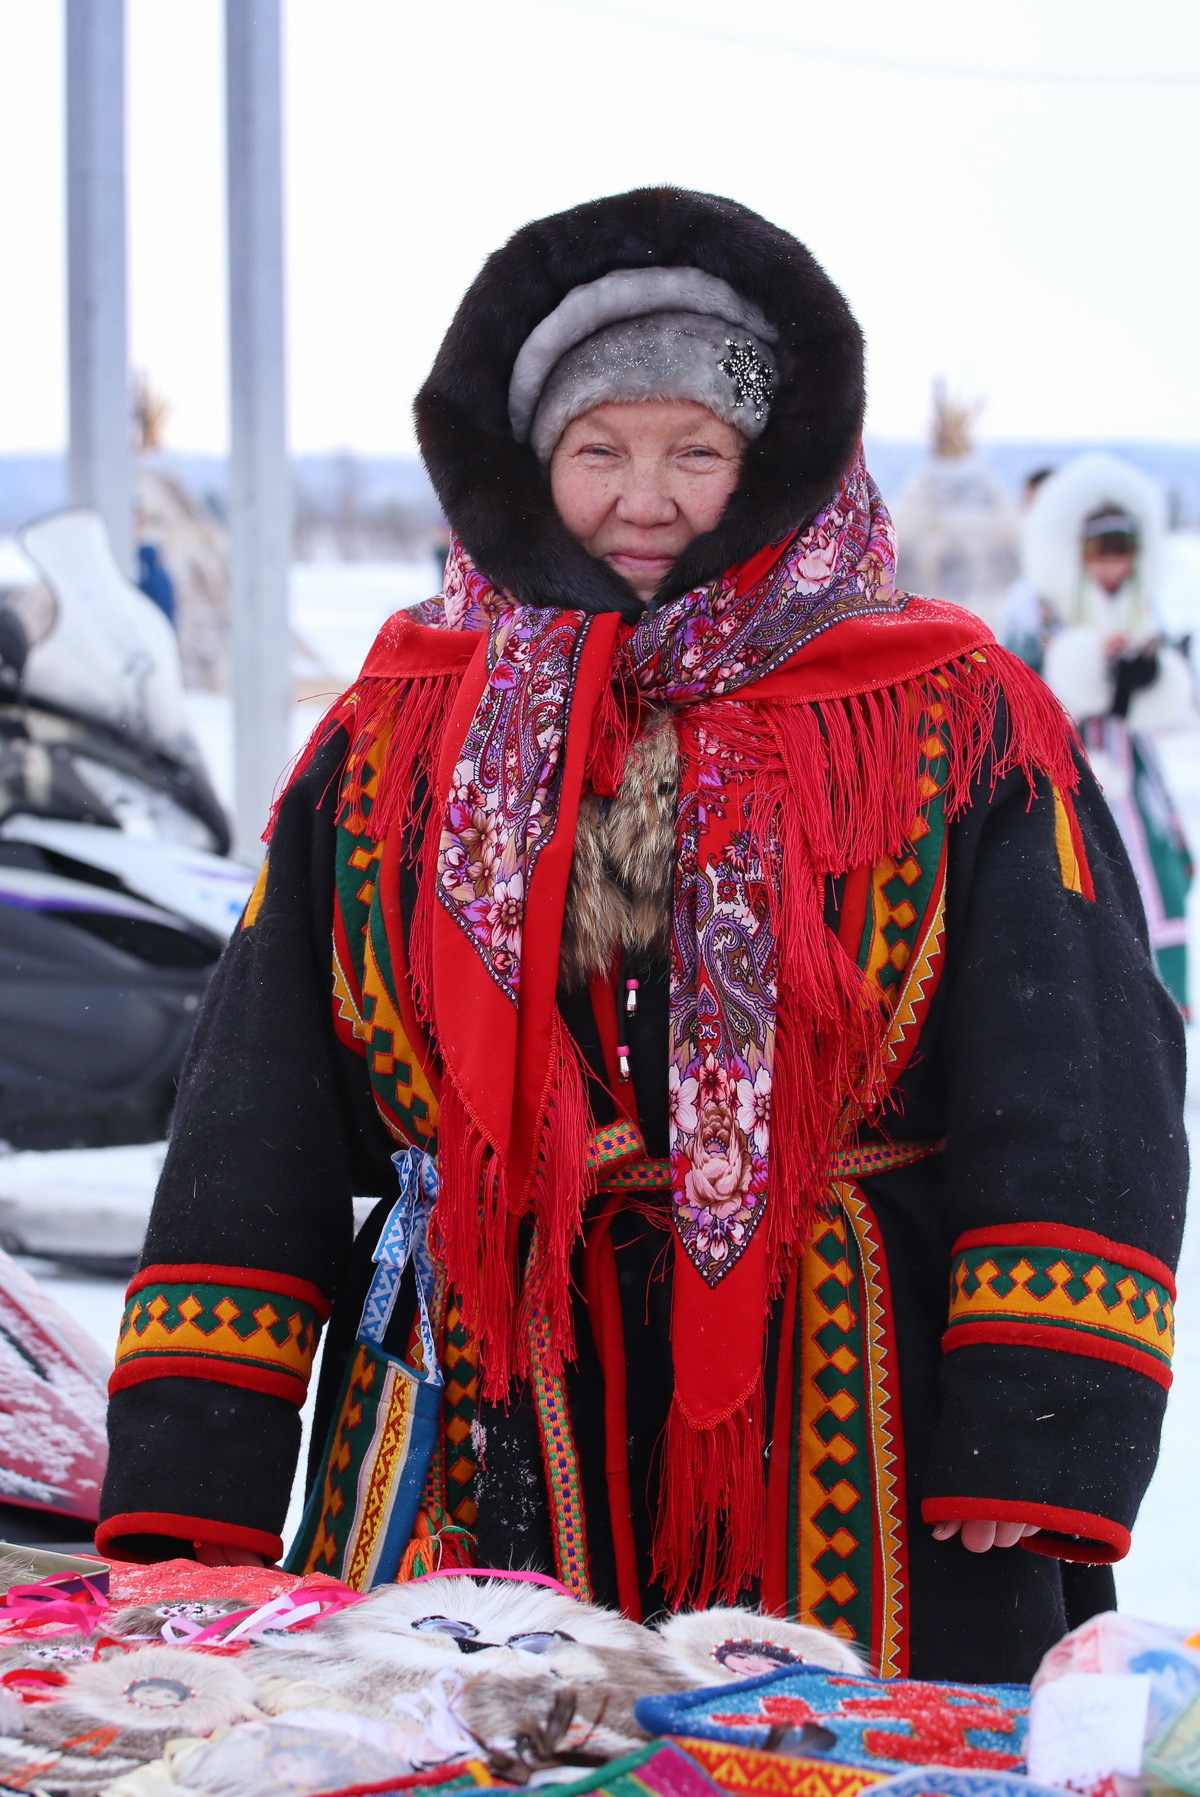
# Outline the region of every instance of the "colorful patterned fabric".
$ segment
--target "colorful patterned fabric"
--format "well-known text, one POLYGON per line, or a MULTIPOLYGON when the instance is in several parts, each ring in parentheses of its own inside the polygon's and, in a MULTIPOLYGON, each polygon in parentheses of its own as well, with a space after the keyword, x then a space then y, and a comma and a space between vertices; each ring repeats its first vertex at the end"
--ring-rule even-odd
POLYGON ((973 1771, 937 1766, 925 1766, 916 1771, 896 1774, 877 1788, 880 1797, 1061 1797, 1061 1789, 1032 1781, 1019 1772, 973 1771))
POLYGON ((398 878, 395 844, 384 865, 385 845, 367 834, 379 778, 378 764, 387 746, 386 736, 362 745, 347 765, 336 835, 333 941, 333 1022, 338 1039, 365 1060, 377 1109, 389 1133, 400 1143, 427 1146, 435 1140, 438 1106, 434 1082, 412 1037, 414 1033, 400 935, 387 929, 383 899, 398 878))
POLYGON ((412 1370, 368 1344, 359 1341, 347 1368, 324 1461, 323 1474, 314 1487, 285 1566, 294 1573, 324 1572, 361 1591, 394 1579, 414 1527, 439 1421, 441 1394, 439 1386, 424 1383, 412 1370))
POLYGON ((321 1327, 329 1314, 329 1302, 314 1285, 276 1273, 211 1265, 158 1265, 141 1269, 130 1284, 121 1325, 110 1392, 158 1377, 188 1377, 214 1380, 285 1398, 299 1406, 304 1402, 321 1327))
POLYGON ((469 1531, 474 1527, 478 1513, 476 1490, 478 1469, 473 1431, 477 1413, 479 1373, 477 1344, 466 1327, 457 1298, 452 1295, 447 1299, 442 1360, 445 1379, 442 1434, 444 1489, 442 1501, 452 1523, 469 1531))
MULTIPOLYGON (((766 1605, 859 1645, 886 1679, 908 1670, 907 1570, 903 1435, 889 1284, 883 1247, 870 1205, 853 1180, 837 1180, 832 1185, 833 1210, 819 1221, 788 1289, 777 1379, 775 1440, 788 1443, 787 1452, 773 1455, 768 1520, 772 1548, 762 1594, 766 1605)), ((929 1149, 891 1150, 890 1167, 923 1158, 929 1149)), ((885 1170, 880 1155, 873 1170, 885 1170)))
POLYGON ((553 1543, 558 1578, 572 1595, 588 1603, 591 1599, 582 1485, 564 1382, 547 1349, 545 1318, 530 1318, 530 1378, 536 1410, 550 1502, 553 1543))
POLYGON ((731 1687, 642 1699, 636 1706, 637 1721, 649 1732, 736 1742, 755 1747, 793 1743, 805 1752, 804 1728, 811 1725, 830 1731, 833 1745, 821 1744, 821 1758, 887 1772, 925 1765, 994 1771, 1018 1771, 1024 1762, 1029 1691, 1022 1685, 968 1685, 901 1679, 883 1681, 803 1667, 792 1667, 731 1687))
POLYGON ((442 1370, 439 1339, 444 1286, 429 1251, 427 1231, 437 1192, 437 1165, 424 1150, 411 1146, 393 1155, 401 1191, 373 1250, 374 1273, 363 1305, 353 1361, 348 1370, 326 1454, 324 1478, 315 1485, 288 1565, 334 1573, 358 1590, 395 1580, 414 1532, 442 1423, 442 1370), (408 1364, 386 1351, 385 1340, 403 1276, 412 1266, 418 1304, 408 1364), (348 1474, 353 1483, 353 1503, 347 1503, 348 1474))
POLYGON ((700 1765, 714 1783, 733 1797, 853 1797, 886 1779, 887 1774, 796 1755, 774 1753, 737 1744, 698 1737, 675 1737, 673 1742, 700 1765))
POLYGON ((1174 1281, 1169 1267, 1136 1249, 1081 1230, 1016 1225, 972 1232, 958 1239, 953 1250, 949 1326, 943 1341, 947 1349, 978 1342, 1019 1342, 1114 1361, 1141 1371, 1163 1386, 1170 1386, 1174 1335, 1174 1281))
POLYGON ((570 1783, 555 1782, 555 1791, 565 1797, 638 1797, 714 1797, 718 1788, 696 1760, 672 1742, 653 1742, 648 1746, 614 1760, 570 1783))

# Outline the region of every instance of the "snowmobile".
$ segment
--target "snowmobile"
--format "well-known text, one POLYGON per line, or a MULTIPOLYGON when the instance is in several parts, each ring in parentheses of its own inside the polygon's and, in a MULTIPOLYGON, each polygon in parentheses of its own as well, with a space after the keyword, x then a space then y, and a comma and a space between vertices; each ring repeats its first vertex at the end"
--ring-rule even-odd
POLYGON ((170 622, 119 572, 98 515, 72 509, 25 528, 19 540, 43 581, 0 594, 0 1139, 15 1148, 92 1147, 157 1140, 166 1133, 178 1076, 205 984, 251 890, 253 873, 229 858, 229 826, 186 722, 178 649, 170 622))

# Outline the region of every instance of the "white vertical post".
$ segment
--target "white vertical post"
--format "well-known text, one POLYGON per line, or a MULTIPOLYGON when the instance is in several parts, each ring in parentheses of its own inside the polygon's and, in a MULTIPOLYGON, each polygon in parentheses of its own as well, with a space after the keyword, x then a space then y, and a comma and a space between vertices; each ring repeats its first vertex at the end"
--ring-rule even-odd
POLYGON ((127 356, 124 107, 124 0, 66 0, 67 230, 69 355, 69 496, 72 504, 92 507, 102 516, 118 563, 127 574, 132 572, 132 455, 127 356))
POLYGON ((276 785, 288 757, 292 684, 288 620, 291 502, 286 433, 282 197, 281 25, 279 0, 225 0, 229 286, 230 376, 231 380, 229 498, 235 752, 235 848, 241 858, 252 863, 261 857, 260 837, 276 785))

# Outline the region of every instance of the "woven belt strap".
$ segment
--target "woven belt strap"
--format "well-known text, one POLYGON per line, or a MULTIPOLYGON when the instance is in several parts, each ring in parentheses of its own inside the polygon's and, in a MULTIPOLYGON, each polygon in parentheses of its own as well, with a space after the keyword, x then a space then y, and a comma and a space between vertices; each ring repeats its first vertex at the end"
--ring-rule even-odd
MULTIPOLYGON (((646 1157, 644 1142, 636 1125, 624 1119, 595 1132, 588 1145, 589 1166, 596 1178, 597 1189, 604 1192, 669 1190, 671 1186, 670 1161, 646 1157)), ((868 1142, 841 1150, 834 1157, 830 1170, 830 1180, 852 1180, 904 1167, 941 1151, 942 1141, 915 1143, 868 1142)))

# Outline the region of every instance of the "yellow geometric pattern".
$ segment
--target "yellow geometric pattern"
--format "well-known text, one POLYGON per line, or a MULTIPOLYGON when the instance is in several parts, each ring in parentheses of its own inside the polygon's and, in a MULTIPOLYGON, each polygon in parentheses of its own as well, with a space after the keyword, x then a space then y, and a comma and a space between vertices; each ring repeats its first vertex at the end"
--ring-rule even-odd
POLYGON ((116 1354, 117 1374, 142 1361, 165 1362, 156 1371, 169 1376, 173 1365, 185 1360, 207 1362, 206 1376, 219 1378, 222 1365, 237 1383, 238 1372, 277 1375, 296 1383, 296 1401, 302 1401, 312 1369, 322 1319, 312 1303, 266 1290, 195 1282, 154 1282, 139 1290, 127 1303, 116 1354))
POLYGON ((981 1321, 1050 1325, 1099 1335, 1140 1348, 1169 1364, 1174 1348, 1174 1309, 1168 1286, 1146 1273, 1085 1252, 1053 1246, 998 1246, 983 1244, 956 1254, 951 1280, 950 1327, 981 1321))

